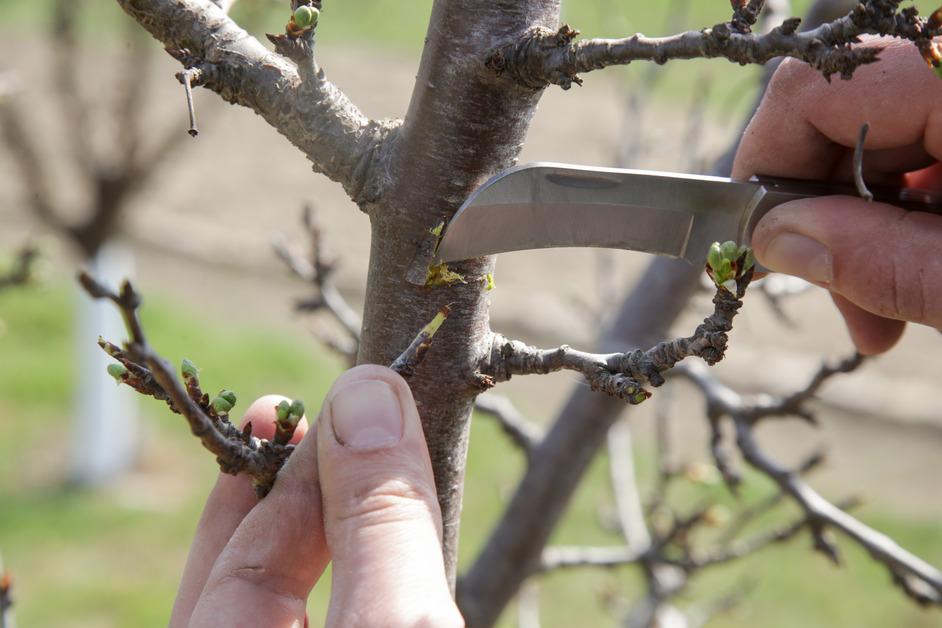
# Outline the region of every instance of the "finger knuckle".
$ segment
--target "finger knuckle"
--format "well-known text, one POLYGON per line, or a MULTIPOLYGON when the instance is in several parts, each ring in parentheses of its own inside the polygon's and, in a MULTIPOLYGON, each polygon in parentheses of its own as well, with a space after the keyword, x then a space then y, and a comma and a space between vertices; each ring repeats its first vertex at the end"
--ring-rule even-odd
POLYGON ((374 484, 362 487, 352 492, 337 515, 337 519, 342 522, 355 521, 358 526, 365 527, 426 518, 437 513, 437 503, 433 491, 423 485, 404 478, 388 478, 374 484))

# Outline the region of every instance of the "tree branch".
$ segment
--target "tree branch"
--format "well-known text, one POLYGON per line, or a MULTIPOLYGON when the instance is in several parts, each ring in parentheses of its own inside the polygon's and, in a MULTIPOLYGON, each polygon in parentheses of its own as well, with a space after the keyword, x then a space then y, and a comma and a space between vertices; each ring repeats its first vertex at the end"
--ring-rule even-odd
POLYGON ((909 8, 898 11, 899 0, 866 0, 846 16, 809 31, 798 32, 799 18, 791 18, 764 34, 752 34, 750 27, 754 21, 755 8, 763 3, 751 1, 733 4, 738 7, 732 21, 703 29, 660 38, 650 38, 640 34, 624 39, 593 39, 575 42, 578 32, 565 25, 557 31, 541 28, 533 29, 519 40, 493 51, 486 62, 492 70, 530 88, 539 89, 553 83, 567 90, 573 83, 581 84, 580 73, 639 60, 653 61, 660 64, 674 59, 721 58, 740 64, 763 64, 777 57, 791 57, 804 61, 828 78, 835 73, 849 79, 857 67, 877 61, 879 50, 867 47, 851 47, 862 34, 874 34, 894 36, 913 41, 921 51, 929 48, 936 32, 928 28, 925 20, 917 17, 915 9, 909 8))
POLYGON ((341 325, 350 342, 342 343, 332 340, 325 340, 330 346, 345 356, 351 364, 355 359, 359 346, 362 322, 360 315, 352 308, 336 287, 332 277, 337 263, 327 259, 323 251, 321 231, 313 221, 313 208, 309 205, 304 208, 302 215, 302 222, 309 236, 309 253, 306 257, 293 247, 283 238, 276 239, 272 245, 277 256, 291 271, 297 277, 311 285, 315 290, 314 296, 297 302, 295 306, 297 311, 310 312, 322 310, 327 312, 341 325))
MULTIPOLYGON (((201 390, 196 367, 185 360, 182 367, 183 383, 179 380, 170 364, 153 350, 146 338, 137 312, 141 304, 141 297, 127 280, 117 293, 83 271, 78 276, 80 284, 92 298, 111 300, 122 314, 130 338, 123 348, 101 339, 99 343, 103 350, 120 363, 108 371, 119 382, 130 386, 142 394, 164 401, 173 412, 185 417, 193 434, 199 438, 204 447, 214 454, 222 472, 234 475, 244 473, 252 477, 256 494, 262 498, 271 490, 281 467, 294 450, 294 446, 288 443, 303 412, 303 406, 279 409, 276 436, 272 441, 252 437, 250 423, 244 432, 229 422, 229 412, 235 404, 235 395, 225 390, 212 400, 201 390)), ((390 367, 405 377, 409 376, 424 357, 435 333, 447 317, 448 309, 445 305, 432 321, 421 330, 414 340, 390 367)))
POLYGON ((760 447, 753 434, 753 427, 765 417, 797 415, 807 419, 813 418, 800 405, 808 399, 834 374, 850 372, 862 363, 863 357, 858 354, 833 366, 823 365, 805 388, 791 395, 777 399, 762 397, 750 403, 728 387, 708 375, 704 369, 690 365, 676 371, 694 382, 705 393, 709 411, 730 417, 735 427, 737 446, 746 462, 775 482, 805 513, 811 530, 815 548, 834 562, 839 562, 838 548, 826 533, 831 528, 841 531, 868 552, 875 561, 887 567, 896 583, 908 595, 921 604, 942 604, 942 572, 904 549, 888 537, 870 528, 825 499, 801 478, 800 472, 787 469, 768 456, 760 447))
POLYGON ((199 438, 205 448, 215 455, 222 471, 234 475, 243 472, 252 477, 256 492, 261 497, 268 493, 274 483, 278 471, 293 449, 293 445, 282 445, 252 437, 250 433, 245 434, 229 422, 227 412, 219 412, 211 406, 208 397, 203 395, 194 374, 186 375, 193 383, 185 385, 178 379, 169 363, 155 352, 147 341, 137 313, 142 298, 126 280, 118 293, 111 290, 83 271, 79 276, 79 282, 92 298, 110 300, 119 308, 130 336, 125 349, 100 340, 103 349, 124 365, 127 372, 115 377, 139 391, 164 401, 175 412, 182 415, 188 421, 192 433, 199 438))
POLYGON ((305 153, 314 165, 314 169, 341 183, 354 201, 361 204, 376 199, 381 193, 386 142, 399 126, 394 122, 369 120, 338 88, 328 81, 311 56, 309 63, 296 65, 284 57, 269 51, 226 16, 225 12, 208 0, 118 0, 123 9, 166 46, 170 53, 183 62, 185 68, 199 68, 201 85, 219 93, 226 101, 251 108, 305 153))
POLYGON ((529 459, 534 449, 542 437, 542 429, 528 420, 514 405, 508 398, 489 393, 485 393, 476 397, 474 410, 492 417, 496 420, 499 426, 510 439, 525 455, 529 459))
POLYGON ((545 350, 535 348, 518 341, 511 341, 499 334, 492 334, 491 350, 480 366, 480 372, 493 378, 495 382, 505 381, 515 374, 544 374, 566 369, 581 372, 593 390, 599 390, 631 404, 641 403, 651 395, 643 387, 647 384, 657 387, 665 382, 661 373, 672 368, 680 361, 689 356, 701 357, 711 366, 722 359, 728 340, 727 334, 732 328, 732 321, 742 304, 741 299, 754 271, 750 268, 737 282, 734 294, 724 287, 718 286, 713 300, 715 312, 703 321, 692 336, 659 343, 647 351, 637 350, 623 353, 595 354, 576 350, 564 345, 555 349, 545 350))

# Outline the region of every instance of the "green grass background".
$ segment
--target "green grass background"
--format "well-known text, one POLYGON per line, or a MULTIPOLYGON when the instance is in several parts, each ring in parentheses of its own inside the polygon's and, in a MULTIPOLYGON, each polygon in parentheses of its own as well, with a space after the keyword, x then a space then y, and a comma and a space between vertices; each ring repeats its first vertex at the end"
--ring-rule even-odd
MULTIPOLYGON (((144 448, 140 468, 132 479, 100 492, 83 491, 65 485, 69 449, 70 407, 75 391, 72 287, 55 281, 40 287, 0 293, 0 314, 6 331, 0 336, 0 550, 15 575, 19 626, 164 626, 196 520, 216 473, 210 456, 200 448, 181 421, 152 400, 143 400, 144 448), (151 496, 146 500, 128 498, 136 494, 151 496)), ((838 570, 810 551, 804 535, 792 543, 702 576, 680 604, 706 603, 733 590, 750 589, 736 610, 711 624, 728 627, 857 626, 939 626, 940 614, 919 611, 890 586, 887 574, 845 542, 846 566, 838 570)), ((177 361, 185 355, 200 364, 208 388, 232 387, 244 401, 272 390, 304 399, 313 408, 342 367, 312 342, 298 342, 298 334, 197 318, 170 297, 149 293, 144 318, 159 351, 177 361)), ((421 47, 430 1, 361 0, 357 2, 327 1, 319 29, 319 46, 366 46, 413 54, 421 47)), ((488 420, 474 421, 460 552, 465 567, 480 548, 523 467, 520 458, 488 420)), ((634 569, 606 572, 585 570, 551 575, 540 581, 541 610, 544 626, 611 625, 615 620, 605 600, 632 599, 641 593, 634 569)), ((672 2, 571 2, 564 3, 565 19, 589 36, 618 36, 636 31, 663 34, 672 2)), ((657 95, 668 100, 693 93, 695 76, 709 73, 724 89, 711 91, 714 108, 745 108, 752 98, 749 88, 758 70, 739 68, 720 60, 671 63, 657 95)), ((553 540, 562 543, 618 543, 618 537, 601 525, 599 513, 612 510, 603 455, 594 465, 553 540)), ((865 520, 897 538, 903 545, 935 564, 942 564, 942 539, 937 521, 908 519, 873 506, 860 512, 865 520)), ((49 1, 6 0, 0 4, 0 33, 44 35, 49 1)), ((84 33, 99 42, 119 41, 126 20, 110 1, 95 0, 83 19, 84 33)), ((241 0, 234 14, 256 32, 279 30, 287 15, 282 3, 241 0)), ((689 23, 701 26, 725 19, 729 8, 724 0, 693 0, 689 23)), ((677 502, 690 504, 709 495, 727 505, 732 499, 719 487, 682 486, 677 502)), ((324 610, 328 587, 319 587, 310 605, 315 626, 324 610)), ((640 80, 643 63, 610 73, 622 80, 640 80)), ((771 489, 753 477, 746 496, 754 499, 771 489)), ((795 2, 797 12, 808 3, 795 2)))
MULTIPOLYGON (((57 283, 0 294, 0 311, 6 330, 0 338, 0 550, 17 579, 17 609, 20 626, 159 626, 165 623, 198 514, 216 474, 213 461, 191 436, 182 420, 152 400, 143 400, 144 448, 141 466, 131 479, 99 492, 71 488, 66 484, 75 343, 72 337, 73 289, 57 283)), ((704 574, 680 604, 704 603, 746 586, 749 593, 735 611, 716 620, 714 626, 938 626, 939 614, 919 611, 890 587, 887 574, 846 542, 846 568, 838 570, 809 550, 806 535, 788 545, 774 548, 742 562, 704 574)), ((143 316, 156 348, 175 361, 188 356, 201 366, 206 388, 228 387, 238 392, 243 402, 272 390, 304 399, 314 408, 341 367, 312 341, 299 343, 296 334, 194 318, 170 299, 149 295, 143 316)), ((474 422, 461 541, 461 563, 467 566, 483 542, 522 469, 521 458, 485 418, 474 422)), ((634 569, 607 572, 584 570, 555 574, 540 581, 544 626, 613 625, 614 619, 605 600, 632 598, 640 593, 634 569)), ((553 540, 560 543, 619 543, 619 538, 602 524, 600 513, 612 511, 603 455, 596 461, 553 540)), ((875 506, 862 512, 864 518, 934 564, 942 563, 942 542, 937 521, 908 520, 875 506)), ((691 505, 707 497, 733 506, 724 489, 683 483, 673 495, 677 503, 691 505)), ((744 498, 753 501, 771 489, 766 483, 751 477, 744 498)), ((321 617, 329 592, 321 586, 311 601, 312 619, 321 617)), ((650 459, 641 452, 642 475, 650 478, 650 459)), ((786 509, 775 517, 780 521, 792 513, 786 509)), ((515 625, 508 615, 503 625, 515 625)))

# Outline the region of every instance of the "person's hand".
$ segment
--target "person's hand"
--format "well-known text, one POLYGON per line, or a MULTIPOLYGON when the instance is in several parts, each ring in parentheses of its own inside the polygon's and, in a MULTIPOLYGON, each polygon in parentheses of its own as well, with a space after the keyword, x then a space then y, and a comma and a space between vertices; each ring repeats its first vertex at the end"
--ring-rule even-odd
MULTIPOLYGON (((852 180, 852 155, 862 123, 869 122, 871 127, 865 146, 864 177, 867 182, 933 189, 942 188, 942 81, 927 66, 911 43, 897 40, 874 40, 869 43, 883 47, 879 62, 856 69, 853 80, 824 80, 819 72, 800 62, 786 61, 775 74, 760 108, 746 130, 733 167, 734 178, 747 178, 755 174, 808 179, 852 180)), ((900 338, 906 320, 942 329, 942 216, 902 210, 894 206, 842 196, 788 202, 772 210, 757 225, 752 242, 757 259, 768 268, 799 276, 830 290, 859 350, 867 355, 888 350, 900 338)))
MULTIPOLYGON (((441 544, 442 526, 430 461, 419 418, 409 387, 395 372, 379 366, 359 366, 339 377, 328 394, 314 430, 302 419, 294 438, 301 441, 280 474, 270 495, 257 501, 247 478, 221 475, 209 497, 192 544, 170 623, 171 627, 303 626, 308 596, 329 561, 333 562, 331 597, 327 621, 328 626, 462 626, 462 619, 451 597, 444 570, 441 544)), ((258 437, 273 436, 276 404, 283 398, 269 395, 254 402, 244 415, 258 437)))

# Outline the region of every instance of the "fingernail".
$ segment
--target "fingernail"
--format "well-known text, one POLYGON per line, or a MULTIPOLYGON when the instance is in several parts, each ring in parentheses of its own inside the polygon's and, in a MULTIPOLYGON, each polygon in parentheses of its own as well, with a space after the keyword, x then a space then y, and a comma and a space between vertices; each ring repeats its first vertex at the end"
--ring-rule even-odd
POLYGON ((761 262, 771 270, 797 276, 819 285, 829 285, 833 279, 831 254, 827 248, 819 242, 806 236, 795 233, 788 232, 777 235, 766 247, 761 262))
POLYGON ((401 440, 403 433, 403 420, 400 403, 398 397, 389 385, 380 380, 358 380, 340 389, 330 401, 331 419, 334 436, 340 444, 350 449, 363 451, 380 449, 392 446, 401 440))

